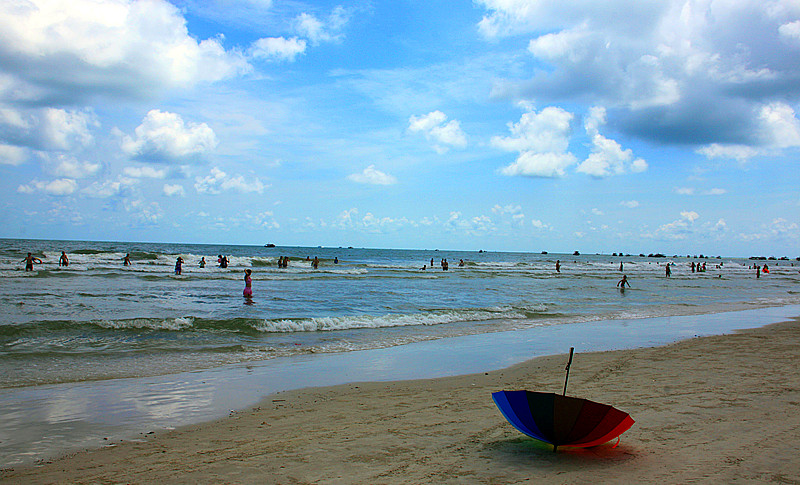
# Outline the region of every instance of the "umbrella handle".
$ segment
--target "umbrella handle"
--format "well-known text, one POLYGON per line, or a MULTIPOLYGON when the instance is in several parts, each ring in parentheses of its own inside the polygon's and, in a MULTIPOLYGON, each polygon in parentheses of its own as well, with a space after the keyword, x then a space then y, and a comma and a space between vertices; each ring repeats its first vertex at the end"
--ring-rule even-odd
POLYGON ((563 395, 566 395, 567 385, 569 375, 570 365, 571 365, 574 351, 574 347, 571 347, 570 350, 569 358, 568 362, 566 366, 566 374, 564 388, 563 395))

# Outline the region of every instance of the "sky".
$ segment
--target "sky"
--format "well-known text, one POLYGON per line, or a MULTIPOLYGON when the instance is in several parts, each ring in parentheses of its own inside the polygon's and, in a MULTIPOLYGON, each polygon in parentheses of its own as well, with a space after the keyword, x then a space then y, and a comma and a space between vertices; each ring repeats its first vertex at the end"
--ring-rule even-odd
POLYGON ((796 0, 574 0, 353 0, 347 1, 201 0, 9 0, 0 3, 0 238, 18 238, 438 249, 745 256, 800 257, 800 3, 796 0))

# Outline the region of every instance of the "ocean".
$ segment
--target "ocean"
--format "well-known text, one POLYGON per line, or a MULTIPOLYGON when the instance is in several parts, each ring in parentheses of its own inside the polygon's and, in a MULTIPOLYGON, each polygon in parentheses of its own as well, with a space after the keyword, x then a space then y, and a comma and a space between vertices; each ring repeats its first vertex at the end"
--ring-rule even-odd
POLYGON ((800 264, 795 261, 757 261, 770 266, 770 272, 757 279, 752 260, 740 258, 657 257, 427 250, 281 247, 26 240, 0 240, 0 309, 0 389, 84 381, 161 375, 299 355, 327 354, 400 346, 415 342, 468 335, 609 320, 702 314, 800 303, 800 264), (242 297, 244 269, 252 270, 253 300, 242 297), (22 260, 29 251, 43 261, 28 273, 22 260), (622 292, 615 285, 625 273, 631 285, 622 292), (225 255, 230 261, 227 268, 217 267, 218 255, 225 255), (65 268, 57 264, 63 250, 71 263, 65 268), (174 274, 176 258, 184 259, 181 275, 174 274), (706 272, 692 272, 691 263, 706 265, 706 272), (290 257, 287 269, 277 267, 282 256, 290 257), (671 278, 665 278, 665 263, 671 262, 671 278), (123 266, 124 255, 130 254, 131 266, 123 266), (447 272, 440 265, 444 258, 450 263, 447 272), (310 264, 315 257, 320 260, 317 270, 310 264))
POLYGON ((754 262, 771 268, 757 279, 753 261, 743 258, 658 257, 431 250, 281 247, 25 240, 0 240, 0 468, 33 463, 85 448, 112 446, 122 440, 144 440, 149 432, 219 418, 283 390, 357 382, 438 377, 500 369, 536 356, 566 353, 572 345, 580 352, 660 345, 677 340, 759 326, 800 315, 800 262, 787 260, 754 262), (243 298, 245 268, 252 270, 253 299, 243 298), (29 251, 42 261, 26 272, 23 260, 29 251), (62 250, 69 256, 69 267, 57 265, 62 250), (219 254, 230 259, 227 269, 216 265, 219 254), (184 259, 182 274, 174 274, 176 258, 184 259), (621 290, 616 285, 625 274, 631 286, 621 290), (278 259, 289 256, 288 268, 278 268, 278 259), (692 272, 691 264, 706 266, 704 272, 692 272), (441 260, 447 259, 450 269, 443 271, 441 260), (671 278, 666 277, 666 264, 671 263, 671 278), (127 253, 133 264, 122 265, 127 253))

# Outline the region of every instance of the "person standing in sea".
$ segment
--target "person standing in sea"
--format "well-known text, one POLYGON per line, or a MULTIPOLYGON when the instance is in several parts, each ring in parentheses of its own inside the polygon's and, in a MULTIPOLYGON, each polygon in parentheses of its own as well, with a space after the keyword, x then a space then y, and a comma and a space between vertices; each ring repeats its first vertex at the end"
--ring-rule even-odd
POLYGON ((252 284, 251 269, 245 269, 245 273, 244 277, 245 287, 243 291, 243 296, 248 302, 252 302, 252 284))
POLYGON ((624 290, 626 283, 629 288, 631 286, 627 279, 627 275, 623 275, 621 280, 618 282, 616 286, 617 286, 624 290))
POLYGON ((557 260, 556 263, 555 268, 558 274, 559 272, 560 274, 560 266, 561 268, 560 260, 557 260))
POLYGON ((182 269, 182 265, 183 261, 182 257, 179 256, 176 261, 175 266, 175 274, 177 275, 181 275, 182 269))
POLYGON ((669 261, 666 265, 666 271, 665 269, 666 276, 668 279, 671 275, 671 271, 670 264, 669 261))
POLYGON ((43 263, 42 260, 36 257, 32 256, 32 253, 28 252, 26 257, 21 262, 25 262, 26 266, 25 267, 25 271, 33 271, 34 267, 34 263, 41 264, 43 263))
POLYGON ((129 253, 127 253, 123 259, 123 264, 124 266, 128 266, 132 264, 131 262, 129 253))
POLYGON ((69 260, 67 256, 63 250, 59 260, 59 267, 63 266, 64 267, 70 266, 69 265, 69 260))

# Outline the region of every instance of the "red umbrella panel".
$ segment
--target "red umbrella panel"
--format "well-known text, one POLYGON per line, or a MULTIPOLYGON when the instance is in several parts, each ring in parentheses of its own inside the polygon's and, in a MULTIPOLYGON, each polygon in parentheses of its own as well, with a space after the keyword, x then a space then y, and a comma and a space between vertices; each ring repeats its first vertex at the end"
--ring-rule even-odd
POLYGON ((500 391, 492 394, 493 399, 505 418, 516 428, 523 433, 536 439, 552 444, 555 450, 558 446, 589 447, 605 443, 617 437, 629 429, 635 422, 629 415, 610 406, 585 399, 548 393, 520 390, 518 391, 500 391))

